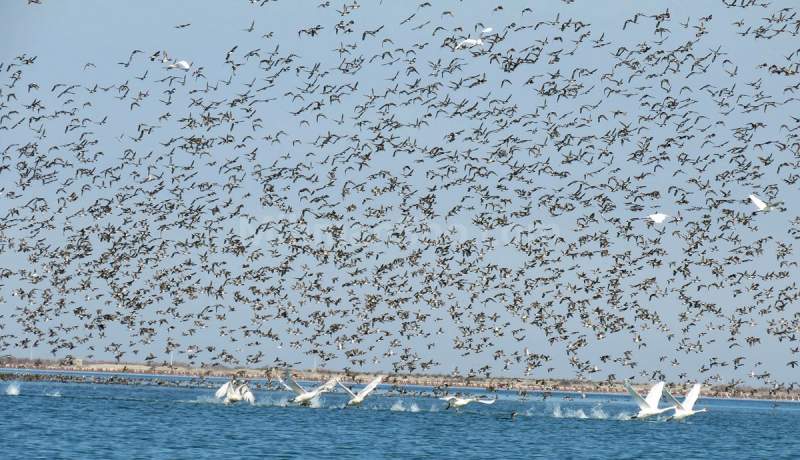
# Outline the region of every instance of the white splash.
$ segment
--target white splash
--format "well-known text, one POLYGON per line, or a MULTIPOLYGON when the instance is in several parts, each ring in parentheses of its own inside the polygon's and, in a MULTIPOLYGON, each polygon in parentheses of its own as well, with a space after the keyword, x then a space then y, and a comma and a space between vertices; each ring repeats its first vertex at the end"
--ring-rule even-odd
POLYGON ((585 419, 589 418, 583 410, 581 409, 574 410, 570 409, 566 409, 562 410, 560 405, 555 405, 553 409, 552 415, 557 418, 570 418, 585 419))
MULTIPOLYGON (((582 409, 567 409, 569 408, 562 409, 559 405, 555 405, 553 409, 552 415, 557 418, 591 419, 600 420, 607 420, 612 418, 600 405, 593 406, 588 414, 582 409)), ((627 419, 626 414, 622 413, 614 418, 620 420, 627 419)))
POLYGON ((608 419, 609 417, 607 413, 600 406, 596 406, 594 407, 593 407, 590 413, 592 418, 597 419, 608 419))
POLYGON ((18 384, 16 383, 10 383, 6 388, 4 393, 8 396, 16 396, 20 394, 20 388, 18 384))
POLYGON ((59 391, 55 391, 53 392, 46 392, 45 395, 49 397, 61 397, 61 393, 59 391))
POLYGON ((391 406, 390 411, 406 412, 418 413, 420 410, 419 406, 413 402, 409 405, 405 406, 401 400, 398 400, 391 406))

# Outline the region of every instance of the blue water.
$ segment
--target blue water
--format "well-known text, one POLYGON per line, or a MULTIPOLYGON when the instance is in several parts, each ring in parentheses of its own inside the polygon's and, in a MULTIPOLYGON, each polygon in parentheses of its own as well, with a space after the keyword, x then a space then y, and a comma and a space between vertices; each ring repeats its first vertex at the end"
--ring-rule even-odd
POLYGON ((0 459, 61 458, 74 459, 321 458, 357 459, 392 458, 412 459, 419 458, 616 458, 724 458, 800 458, 800 438, 796 435, 800 420, 800 403, 700 399, 696 405, 710 410, 679 423, 660 419, 646 421, 628 420, 635 408, 625 396, 589 395, 586 399, 564 400, 560 394, 543 401, 537 395, 524 402, 511 393, 502 394, 494 406, 471 405, 457 412, 445 409, 446 403, 431 397, 402 397, 382 387, 359 408, 343 408, 347 398, 338 392, 324 395, 315 408, 287 406, 288 392, 256 390, 257 405, 223 405, 213 399, 214 388, 198 388, 38 382, 0 383, 0 459), (510 419, 511 411, 519 412, 515 420, 510 419))

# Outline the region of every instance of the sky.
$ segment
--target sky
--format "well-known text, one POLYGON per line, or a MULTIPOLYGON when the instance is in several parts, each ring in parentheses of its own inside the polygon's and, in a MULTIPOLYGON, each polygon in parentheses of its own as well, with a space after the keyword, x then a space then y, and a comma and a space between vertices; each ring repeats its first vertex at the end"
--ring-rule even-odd
MULTIPOLYGON (((175 135, 176 120, 161 123, 164 77, 177 74, 146 58, 156 51, 166 50, 173 59, 185 59, 204 73, 206 82, 235 81, 208 99, 230 99, 247 90, 242 84, 265 77, 253 59, 234 72, 224 62, 224 55, 235 46, 238 61, 250 49, 297 54, 297 61, 336 70, 343 58, 334 50, 344 43, 359 42, 358 52, 368 56, 385 48, 377 41, 335 33, 333 24, 354 18, 357 32, 385 25, 379 36, 390 38, 394 46, 406 46, 427 39, 432 44, 417 54, 419 68, 436 59, 451 60, 454 52, 438 46, 442 36, 431 39, 431 30, 438 21, 460 38, 477 37, 479 29, 491 26, 497 34, 527 23, 532 26, 502 45, 517 51, 544 37, 544 29, 533 28, 539 22, 572 18, 591 24, 592 40, 601 36, 611 44, 604 48, 583 48, 578 54, 550 64, 539 63, 514 74, 510 87, 497 83, 508 77, 484 56, 465 59, 461 77, 483 74, 491 84, 451 92, 455 98, 509 97, 520 112, 567 113, 581 110, 581 105, 602 102, 622 112, 622 121, 635 122, 641 109, 639 98, 614 96, 586 87, 587 97, 552 101, 520 81, 557 72, 568 75, 578 66, 598 70, 595 83, 601 88, 600 76, 619 63, 612 53, 623 46, 628 50, 656 37, 643 22, 622 27, 639 10, 649 15, 665 12, 664 1, 618 2, 600 7, 593 1, 531 3, 532 12, 522 15, 523 3, 505 3, 499 12, 491 2, 434 2, 432 7, 420 9, 410 2, 363 2, 353 15, 339 16, 340 1, 321 9, 318 2, 270 2, 261 7, 244 0, 219 3, 201 0, 178 2, 49 1, 31 7, 23 1, 2 2, 0 12, 7 26, 0 44, 0 62, 9 62, 22 52, 37 59, 25 72, 25 81, 38 81, 42 99, 55 104, 51 87, 58 83, 106 86, 128 84, 132 93, 149 92, 140 106, 131 108, 131 98, 115 100, 111 93, 91 95, 92 105, 81 110, 99 119, 108 114, 108 124, 92 131, 104 156, 98 166, 113 166, 126 147, 166 154, 160 143, 175 135), (133 142, 141 122, 159 127, 157 137, 133 142), (319 37, 300 37, 297 30, 323 24, 319 37), (399 23, 415 12, 414 24, 434 23, 415 31, 399 23), (142 50, 124 67, 133 50, 142 50)), ((641 322, 634 329, 647 346, 635 346, 633 369, 606 362, 594 379, 608 376, 645 378, 658 368, 674 380, 699 380, 718 373, 720 380, 746 379, 747 373, 769 371, 779 381, 794 381, 787 344, 764 332, 771 318, 746 317, 758 323, 744 334, 762 337, 760 346, 739 351, 729 348, 724 318, 731 318, 743 296, 734 299, 730 289, 704 297, 695 279, 691 289, 706 302, 719 302, 724 313, 713 319, 699 318, 689 337, 707 342, 703 352, 675 355, 675 342, 641 322), (739 355, 747 356, 747 365, 735 370, 729 367, 702 373, 697 370, 713 356, 729 362, 739 355), (680 358, 680 365, 668 365, 673 356, 680 358)), ((723 65, 712 66, 707 74, 686 79, 672 78, 669 83, 675 89, 686 85, 698 99, 692 108, 699 114, 718 113, 710 97, 699 97, 704 84, 746 92, 749 83, 764 77, 762 62, 781 62, 796 46, 796 37, 784 36, 769 41, 740 38, 733 23, 741 19, 755 23, 768 14, 762 9, 726 8, 723 3, 678 1, 667 4, 672 15, 668 44, 679 46, 692 38, 696 30, 679 26, 680 21, 695 24, 704 16, 711 16, 709 31, 695 55, 705 54, 716 47, 740 68, 735 78, 725 74, 723 65)), ((266 94, 277 99, 259 114, 262 119, 259 136, 286 131, 286 139, 303 140, 297 144, 261 144, 270 159, 287 154, 286 164, 298 163, 308 151, 331 153, 345 147, 312 145, 315 137, 341 129, 331 117, 301 125, 290 113, 299 106, 285 95, 303 86, 299 72, 294 79, 284 77, 266 94)), ((427 222, 431 235, 454 234, 463 241, 494 239, 498 244, 484 246, 488 258, 513 270, 524 266, 527 257, 507 245, 519 234, 504 229, 485 231, 467 214, 450 219, 435 218, 427 222)), ((448 346, 460 339, 459 323, 445 318, 434 325, 442 328, 433 351, 426 352, 428 340, 413 337, 403 344, 438 363, 432 371, 448 372, 492 364, 500 375, 522 376, 519 366, 503 370, 488 353, 466 356, 448 346)), ((685 180, 657 171, 642 187, 661 192, 640 211, 627 203, 613 212, 613 217, 636 220, 636 232, 655 239, 658 231, 640 220, 650 212, 680 213, 687 220, 702 220, 702 215, 674 202, 667 190, 674 185, 688 187, 685 180)), ((286 196, 295 213, 259 204, 255 187, 250 197, 239 197, 256 222, 230 218, 221 228, 249 238, 259 223, 296 219, 303 204, 298 186, 286 196)), ((532 327, 522 343, 507 336, 497 340, 498 349, 543 351, 553 356, 551 377, 572 377, 564 343, 551 344, 532 327)), ((250 347, 240 343, 239 360, 258 347, 270 361, 274 357, 309 368, 319 360, 305 349, 292 349, 285 332, 290 326, 276 320, 258 326, 284 333, 278 342, 250 347)), ((356 182, 379 170, 402 171, 404 167, 417 167, 407 182, 421 191, 434 181, 421 172, 436 163, 417 164, 408 155, 386 153, 367 169, 343 178, 356 182)), ((782 185, 776 196, 789 207, 788 213, 761 216, 756 230, 742 235, 746 242, 767 234, 786 241, 787 222, 795 213, 796 186, 782 185)), ((575 318, 569 318, 569 331, 587 332, 589 344, 578 356, 595 363, 604 355, 619 356, 632 347, 630 333, 597 339, 575 318)), ((493 121, 436 118, 423 128, 407 131, 420 145, 433 146, 441 143, 443 133, 474 128, 493 121)), ((540 225, 522 221, 518 224, 537 235, 574 241, 585 232, 576 230, 574 215, 555 217, 539 212, 540 225)), ((768 126, 757 134, 764 139, 783 136, 778 127, 790 120, 788 110, 780 109, 757 114, 733 112, 725 120, 728 128, 757 120, 768 126)), ((367 65, 355 76, 340 80, 359 82, 362 100, 370 90, 391 89, 395 66, 367 65)), ((249 324, 251 312, 241 308, 192 337, 195 343, 231 348, 227 338, 218 336, 221 324, 249 324)), ((741 203, 750 193, 766 193, 781 177, 770 170, 765 177, 731 184, 725 188, 741 203)), ((647 303, 669 327, 678 330, 682 306, 673 294, 647 303)), ((10 292, 25 284, 9 278, 1 288, 8 309, 3 330, 20 334, 19 324, 8 317, 15 305, 10 292)), ((98 342, 95 358, 109 358, 114 353, 103 350, 108 341, 125 344, 131 334, 124 326, 110 327, 107 340, 98 342)), ((180 88, 167 110, 176 114, 192 112, 192 94, 180 88)), ((748 270, 775 271, 774 241, 770 241, 766 255, 746 264, 748 270)), ((308 229, 319 244, 334 244, 322 222, 309 217, 308 229)), ((438 205, 444 210, 460 202, 464 189, 439 190, 438 205)), ((682 242, 667 236, 661 246, 664 260, 675 260, 683 251, 682 242)), ((0 353, 53 357, 45 344, 29 351, 17 343, 0 353)), ((613 118, 574 131, 599 135, 622 125, 613 118)), ((31 141, 30 129, 4 133, 1 146, 31 141)), ((40 195, 54 204, 58 200, 53 186, 20 190, 23 197, 40 195)), ((764 92, 783 98, 787 79, 765 80, 764 92)), ((617 164, 620 177, 639 171, 642 165, 627 165, 622 159, 630 146, 621 146, 617 164)), ((421 116, 415 106, 393 108, 395 115, 411 124, 421 116)), ((377 231, 386 239, 402 224, 396 212, 377 231)), ((149 344, 136 347, 165 358, 163 333, 149 344)), ((8 250, 0 256, 4 267, 24 268, 26 262, 8 250)), ((641 248, 611 232, 615 250, 641 252, 641 248)), ((73 135, 49 126, 47 142, 53 146, 73 135)), ((198 167, 198 181, 221 177, 218 166, 198 167)), ((608 270, 609 260, 593 259, 580 268, 587 272, 608 270)), ((694 157, 713 150, 692 139, 683 148, 694 157)), ((330 265, 319 267, 342 298, 347 290, 331 280, 338 274, 330 265)), ((79 206, 107 197, 105 190, 95 189, 80 197, 79 206)), ((668 279, 672 270, 666 265, 638 276, 668 279)), ((64 244, 64 233, 55 227, 45 235, 54 245, 64 244)), ((223 160, 242 155, 226 145, 214 152, 223 160)), ((398 205, 397 197, 391 192, 377 198, 375 204, 398 205)), ((563 281, 579 282, 565 258, 563 281)), ((389 370, 388 359, 364 367, 368 370, 389 370)), ((565 40, 555 48, 570 48, 570 41, 581 34, 567 31, 565 40)), ((442 291, 463 302, 465 293, 445 286, 442 291)), ((719 139, 735 141, 733 129, 719 129, 719 139)), ((499 306, 483 303, 486 314, 506 314, 499 306)), ((570 165, 576 178, 596 167, 570 165)), ((271 233, 255 236, 256 242, 269 248, 271 233)), ((370 271, 393 254, 390 250, 382 260, 362 263, 370 271)), ((557 187, 560 181, 541 176, 542 187, 557 187)), ((293 270, 300 275, 303 264, 314 265, 316 261, 299 259, 293 270)), ((654 146, 672 133, 654 131, 654 146)), ((649 82, 654 97, 665 97, 657 83, 649 82)), ((188 75, 189 87, 202 88, 205 83, 188 75)), ((182 307, 196 312, 204 304, 202 300, 182 307)), ((48 323, 79 322, 74 318, 56 317, 48 323)), ((358 232, 346 230, 342 240, 354 241, 358 232)), ((338 357, 327 365, 334 368, 348 365, 338 357)), ((714 167, 699 179, 715 181, 714 167)), ((544 153, 556 161, 561 153, 548 148, 544 153)), ((13 204, 2 199, 0 210, 4 215, 13 204)), ((174 230, 162 236, 175 239, 186 237, 174 230)), ((333 70, 327 78, 338 85, 340 75, 333 70)), ((190 190, 184 201, 202 195, 198 190, 190 190)), ((89 341, 73 354, 88 354, 89 341)), ((678 221, 666 233, 683 230, 678 221)), ((757 153, 750 148, 745 155, 754 161, 757 153)), ((149 267, 146 275, 168 267, 149 267)), ((236 127, 235 134, 245 135, 246 127, 236 127)), ((120 217, 108 216, 107 222, 120 223, 120 217)), ((513 133, 541 137, 542 132, 513 133)), ((600 221, 594 231, 609 230, 600 221)), ((231 255, 221 255, 219 261, 233 261, 231 255)), ((628 287, 623 296, 638 295, 628 287)), ((766 11, 778 11, 778 1, 766 11)), ((89 308, 103 307, 86 300, 89 308)), ((742 202, 742 213, 752 209, 742 202)), ((514 207, 526 200, 516 197, 514 207)))

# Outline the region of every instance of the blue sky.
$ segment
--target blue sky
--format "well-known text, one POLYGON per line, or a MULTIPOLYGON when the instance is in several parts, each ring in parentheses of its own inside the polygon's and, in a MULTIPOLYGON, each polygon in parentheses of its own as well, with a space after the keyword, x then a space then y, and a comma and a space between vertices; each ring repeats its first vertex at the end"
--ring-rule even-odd
MULTIPOLYGON (((180 130, 180 117, 189 114, 198 117, 199 109, 191 101, 202 96, 205 101, 230 101, 239 95, 271 83, 264 80, 274 69, 267 71, 259 67, 257 58, 243 59, 247 52, 258 49, 262 59, 273 50, 282 56, 295 55, 285 74, 275 78, 273 87, 260 94, 259 98, 275 99, 258 104, 259 127, 244 123, 230 130, 237 140, 249 135, 264 137, 286 131, 281 143, 254 140, 251 147, 258 147, 258 162, 267 165, 276 160, 280 165, 293 166, 313 158, 308 174, 324 177, 332 172, 331 164, 319 164, 326 155, 335 155, 347 147, 346 140, 324 145, 317 141, 331 132, 342 136, 358 133, 363 142, 374 135, 352 118, 353 110, 368 100, 370 94, 381 94, 387 89, 413 83, 417 78, 442 84, 437 97, 473 102, 482 101, 481 108, 511 107, 519 114, 536 113, 537 123, 528 129, 519 124, 501 128, 493 118, 425 116, 417 105, 396 105, 390 112, 407 126, 395 128, 394 133, 427 148, 443 145, 445 133, 499 128, 489 136, 491 143, 477 144, 459 133, 457 147, 445 146, 460 152, 474 150, 474 165, 502 173, 507 167, 488 160, 495 158, 490 152, 508 135, 530 140, 512 155, 524 164, 550 158, 554 168, 569 170, 571 179, 566 181, 544 175, 533 176, 532 196, 525 198, 499 187, 495 176, 488 176, 478 183, 497 195, 510 199, 509 210, 524 208, 528 202, 532 203, 534 214, 517 218, 515 225, 486 231, 476 222, 474 214, 462 213, 450 218, 442 217, 466 195, 476 196, 478 192, 467 185, 437 189, 435 193, 438 217, 416 220, 414 225, 407 225, 398 210, 402 202, 396 190, 373 195, 370 207, 393 206, 383 221, 362 218, 361 194, 339 197, 341 212, 348 204, 359 205, 352 215, 354 222, 374 223, 380 244, 368 245, 367 250, 384 250, 376 257, 364 259, 357 265, 369 272, 401 256, 406 256, 416 248, 424 248, 421 260, 436 265, 437 254, 422 242, 414 241, 405 250, 387 242, 400 229, 411 236, 434 240, 452 234, 454 241, 473 241, 483 252, 480 264, 494 273, 501 268, 526 271, 506 295, 523 284, 522 279, 551 274, 565 283, 580 284, 579 273, 586 273, 589 278, 609 271, 610 258, 580 258, 573 262, 567 255, 555 266, 563 272, 549 272, 542 267, 524 268, 530 259, 512 244, 520 238, 520 229, 526 229, 539 238, 563 238, 562 250, 585 235, 597 235, 608 230, 612 253, 642 255, 650 249, 661 251, 643 260, 663 259, 663 266, 637 273, 623 283, 621 296, 627 300, 638 299, 647 312, 656 312, 660 318, 654 323, 635 317, 635 308, 614 312, 634 327, 599 339, 590 326, 577 316, 568 316, 564 306, 555 304, 553 311, 564 320, 569 337, 551 345, 541 331, 510 314, 496 300, 486 301, 496 291, 487 289, 473 307, 473 313, 498 314, 502 319, 491 325, 509 330, 504 336, 492 338, 494 345, 482 353, 465 356, 451 346, 460 340, 460 326, 474 326, 474 317, 465 314, 465 325, 423 301, 414 303, 410 311, 431 315, 424 328, 434 336, 402 338, 397 354, 406 348, 418 353, 421 361, 433 360, 438 363, 432 370, 450 373, 457 366, 461 371, 489 364, 501 375, 522 375, 525 369, 517 363, 503 370, 502 361, 493 359, 493 351, 545 353, 553 358, 544 366, 554 368, 552 373, 536 370, 533 376, 570 376, 575 374, 569 363, 565 347, 583 338, 588 343, 576 354, 576 359, 598 365, 600 369, 588 377, 599 378, 612 374, 619 378, 633 376, 642 379, 658 370, 675 380, 702 380, 714 375, 725 381, 739 377, 747 383, 757 383, 747 377, 748 373, 768 371, 779 380, 793 380, 793 373, 785 364, 792 359, 786 342, 781 343, 765 331, 783 316, 789 320, 796 307, 766 315, 737 313, 737 308, 747 304, 751 296, 772 286, 777 290, 792 285, 791 280, 767 280, 749 293, 735 295, 730 287, 712 291, 698 286, 717 280, 704 268, 696 267, 692 277, 667 282, 676 277, 669 263, 699 257, 686 255, 686 243, 675 234, 710 219, 714 224, 712 232, 717 232, 726 210, 749 214, 753 207, 745 199, 752 192, 786 201, 788 212, 758 215, 756 224, 749 227, 737 223, 728 231, 740 234, 744 245, 769 235, 765 253, 751 257, 752 261, 743 263, 740 270, 755 270, 762 274, 776 269, 776 241, 791 243, 793 239, 787 232, 788 223, 795 215, 792 199, 796 194, 796 185, 786 185, 787 168, 777 172, 777 164, 792 157, 767 145, 766 150, 755 150, 752 146, 760 141, 788 138, 780 124, 791 124, 792 102, 768 111, 746 113, 739 109, 723 117, 715 103, 721 95, 710 94, 707 88, 730 88, 733 94, 756 100, 760 93, 783 102, 789 95, 784 88, 794 80, 769 74, 759 64, 787 62, 785 58, 796 46, 796 38, 786 34, 769 41, 736 34, 745 28, 733 24, 741 19, 748 23, 762 22, 762 18, 780 9, 778 2, 768 8, 724 8, 721 3, 707 4, 698 9, 696 2, 669 2, 670 30, 662 46, 666 49, 675 49, 695 38, 703 17, 710 15, 714 18, 707 21, 709 33, 703 36, 691 53, 695 59, 717 49, 726 54, 707 68, 706 74, 689 76, 683 71, 660 78, 637 74, 621 65, 615 54, 622 46, 626 52, 660 37, 653 30, 653 21, 643 18, 621 30, 624 23, 638 11, 653 15, 665 12, 664 2, 618 2, 598 8, 597 3, 588 1, 569 3, 553 2, 534 4, 532 12, 523 14, 521 5, 506 5, 498 12, 494 3, 438 2, 426 9, 407 2, 364 2, 353 13, 343 16, 336 12, 344 4, 339 1, 321 9, 316 2, 271 2, 261 8, 246 1, 228 2, 223 9, 217 3, 203 1, 159 3, 157 7, 139 2, 49 2, 39 6, 28 6, 23 2, 4 2, 0 7, 0 14, 10 19, 0 47, 0 62, 8 62, 22 53, 37 56, 35 64, 25 69, 24 82, 38 82, 40 89, 36 95, 53 108, 61 102, 50 89, 56 83, 79 84, 85 88, 117 86, 108 92, 79 89, 74 99, 92 103, 81 108, 81 113, 98 121, 108 114, 108 123, 88 129, 97 142, 95 149, 104 153, 96 163, 99 169, 116 166, 127 148, 144 155, 153 150, 155 157, 163 155, 165 160, 155 162, 152 171, 158 177, 169 162, 180 165, 192 164, 192 159, 181 153, 171 153, 160 144, 185 133, 180 130), (608 193, 618 206, 607 214, 600 211, 598 203, 555 216, 547 212, 543 192, 534 188, 557 189, 581 178, 591 184, 607 184, 611 169, 617 168, 616 177, 632 177, 652 168, 626 159, 646 137, 651 139, 648 154, 675 135, 675 125, 649 123, 647 131, 636 132, 628 143, 613 143, 607 147, 614 155, 614 166, 596 176, 584 176, 598 169, 602 155, 598 152, 602 136, 628 125, 639 126, 644 111, 642 103, 644 95, 667 104, 674 100, 679 106, 692 98, 686 109, 706 117, 700 125, 723 119, 725 124, 708 128, 717 135, 711 147, 699 137, 682 141, 682 145, 667 148, 670 158, 666 166, 645 179, 634 181, 642 193, 657 191, 661 194, 633 204, 630 196, 620 192, 608 193), (508 39, 497 44, 498 54, 519 55, 527 46, 537 46, 536 40, 547 40, 543 53, 571 49, 583 33, 591 31, 588 41, 602 39, 610 43, 604 47, 583 46, 573 55, 561 54, 558 61, 541 60, 506 74, 491 58, 492 52, 474 56, 468 52, 455 53, 441 45, 445 35, 457 38, 476 37, 482 27, 492 27, 495 33, 509 32, 508 39), (566 153, 556 149, 542 126, 560 117, 582 115, 586 104, 600 106, 586 126, 560 128, 576 136, 595 136, 594 164, 560 163, 566 153), (315 82, 324 85, 358 84, 358 88, 338 103, 329 102, 322 119, 304 114, 297 116, 290 115, 312 100, 310 96, 302 102, 291 97, 308 83, 308 74, 317 62, 327 74, 315 82), (763 176, 724 181, 724 174, 732 154, 726 149, 730 145, 743 145, 745 159, 758 163, 757 156, 776 155, 779 162, 763 169, 763 176), (668 285, 674 288, 688 282, 687 292, 703 302, 716 303, 721 310, 712 315, 688 310, 675 291, 651 300, 634 286, 649 278, 655 278, 658 286, 668 285), (598 70, 593 77, 577 77, 582 95, 573 99, 544 96, 541 92, 549 75, 559 73, 566 78, 578 67, 598 70), (202 69, 203 79, 187 73, 187 85, 176 86, 169 106, 162 104, 172 86, 162 79, 171 75, 183 77, 183 73, 165 69, 159 60, 152 62, 147 57, 159 50, 166 50, 171 58, 191 61, 193 70, 202 69), (678 203, 670 192, 671 185, 696 190, 690 199, 703 201, 702 192, 689 180, 710 181, 710 188, 720 195, 729 192, 732 201, 714 209, 696 210, 708 202, 678 203), (693 157, 717 153, 721 158, 703 172, 691 171, 684 175, 673 176, 675 160, 682 153, 693 157), (349 43, 357 44, 348 59, 363 55, 367 61, 376 55, 375 62, 366 62, 356 75, 349 75, 338 70, 343 58, 334 49, 349 43), (730 348, 727 330, 731 318, 737 316, 750 326, 744 326, 739 342, 749 335, 761 337, 759 346, 730 348), (667 223, 664 236, 657 243, 647 244, 659 237, 657 229, 646 224, 643 217, 655 210, 682 217, 683 221, 667 223), (430 44, 414 52, 415 66, 420 75, 405 74, 406 62, 380 65, 402 56, 407 59, 413 55, 396 51, 426 41, 430 44), (439 59, 444 63, 458 59, 462 69, 445 77, 430 76, 431 63, 439 59), (715 356, 729 363, 738 356, 746 356, 745 365, 735 371, 729 366, 705 372, 698 371, 715 356), (639 245, 619 235, 610 219, 632 221, 632 232, 643 237, 639 245), (736 129, 756 121, 767 125, 746 142, 736 138, 736 129), (622 82, 622 88, 636 94, 630 97, 602 91, 612 83, 600 77, 606 73, 622 82), (674 350, 680 340, 704 343, 703 351, 686 353, 674 350), (459 80, 475 76, 488 81, 473 88, 455 87, 459 80), (604 355, 624 361, 626 350, 632 350, 633 368, 600 359, 604 355), (140 122, 155 127, 153 133, 140 141, 135 140, 140 122), (298 30, 318 25, 324 26, 318 37, 298 36, 298 30), (698 316, 687 332, 680 332, 687 322, 680 319, 684 310, 698 316), (242 65, 234 71, 224 62, 225 54, 235 46, 234 61, 242 65), (553 21, 557 18, 560 25, 572 18, 573 22, 560 31, 547 24, 535 27, 541 21, 553 21), (336 33, 334 26, 339 20, 355 30, 353 34, 336 33), (385 26, 375 38, 360 39, 363 30, 373 30, 381 25, 385 26), (526 337, 522 342, 511 338, 510 329, 524 328, 526 337), (116 99, 118 87, 126 84, 131 89, 126 98, 116 99), (219 87, 209 95, 190 91, 204 89, 207 83, 219 87), (550 142, 535 153, 523 149, 538 142, 550 142), (593 215, 598 218, 586 228, 579 228, 578 222, 593 215), (126 61, 133 50, 141 50, 127 67, 117 64, 126 61), (132 98, 138 93, 145 93, 138 107, 131 107, 132 98), (576 31, 573 25, 576 20, 586 23, 586 27, 576 31), (738 65, 738 72, 734 78, 725 72, 738 65), (433 36, 432 31, 438 24, 446 29, 433 36), (415 128, 410 126, 421 119, 428 123, 415 128), (387 50, 394 52, 391 58, 380 57, 387 50), (404 25, 399 23, 413 14, 417 15, 404 25), (659 331, 657 323, 673 332, 659 331), (254 32, 245 31, 253 20, 254 32), (172 118, 158 119, 168 111, 172 118), (342 124, 335 122, 340 115, 346 121, 342 124), (192 25, 179 29, 174 26, 187 23, 192 25), (747 85, 760 80, 762 86, 747 85), (673 358, 680 362, 676 365, 669 365, 673 358), (667 361, 659 361, 660 356, 669 356, 667 361), (453 15, 442 15, 442 11, 451 11, 453 15), (734 64, 722 63, 726 57, 734 64), (599 114, 609 117, 601 121, 599 114), (90 61, 95 66, 85 68, 90 61), (528 25, 527 29, 513 30, 528 25)), ((77 349, 76 355, 89 354, 85 347, 95 343, 95 357, 113 356, 104 350, 110 342, 121 344, 122 350, 141 349, 141 356, 151 352, 163 360, 166 337, 180 341, 182 350, 189 342, 198 346, 212 345, 232 351, 240 361, 256 351, 263 351, 266 366, 274 357, 308 367, 316 361, 307 344, 293 350, 290 344, 295 339, 288 331, 295 326, 276 319, 265 322, 254 320, 248 307, 239 306, 222 321, 211 321, 188 338, 179 334, 192 325, 175 320, 176 331, 160 331, 150 344, 129 344, 130 332, 123 324, 110 327, 105 339, 94 338, 77 349), (248 346, 247 338, 230 343, 230 335, 220 336, 219 331, 242 326, 274 330, 281 339, 248 346)), ((296 224, 302 209, 310 205, 301 192, 304 184, 285 181, 276 184, 291 212, 276 205, 265 205, 258 200, 260 190, 251 165, 244 160, 242 150, 218 143, 212 156, 217 162, 211 166, 197 160, 195 184, 205 181, 220 186, 238 175, 222 173, 220 166, 227 161, 242 163, 247 173, 240 188, 230 194, 253 219, 231 218, 218 223, 221 232, 248 238, 266 251, 273 249, 285 256, 287 250, 272 239, 276 232, 253 236, 254 228, 263 223, 283 221, 296 224)), ((349 180, 358 183, 367 180, 371 188, 381 181, 369 176, 384 170, 397 177, 410 170, 404 181, 421 196, 438 180, 426 174, 439 166, 431 157, 418 162, 419 157, 402 151, 377 153, 369 166, 361 171, 336 169, 333 189, 340 190, 349 180)), ((322 264, 314 257, 302 256, 291 263, 290 279, 273 280, 286 294, 301 316, 315 311, 320 306, 303 300, 291 283, 317 272, 325 274, 320 283, 329 285, 334 296, 347 300, 349 289, 341 284, 349 277, 332 263, 322 264)), ((306 216, 306 229, 315 245, 332 248, 341 240, 352 249, 363 229, 355 224, 343 230, 343 236, 333 239, 326 231, 331 222, 306 216)), ((188 250, 185 254, 160 259, 144 268, 138 279, 131 280, 129 289, 140 288, 142 294, 158 295, 148 289, 146 280, 161 271, 175 272, 182 258, 198 263, 203 251, 188 250)), ((114 185, 91 188, 70 209, 91 206, 97 199, 110 198, 125 185, 136 183, 139 179, 127 175, 114 185)), ((18 191, 22 198, 0 202, 0 211, 24 204, 32 196, 42 196, 56 208, 58 199, 55 187, 33 187, 18 191)), ((380 354, 393 348, 372 333, 366 343, 375 345, 374 362, 362 368, 390 370, 396 355, 381 358, 380 354)), ((467 290, 429 282, 432 291, 461 307, 470 302, 467 290)), ((64 133, 64 124, 47 123, 48 136, 42 144, 59 145, 75 138, 75 131, 64 133)), ((723 259, 731 254, 736 244, 706 241, 701 244, 708 251, 706 257, 723 259)), ((210 256, 236 273, 246 269, 242 258, 220 253, 210 256)), ((34 134, 29 129, 18 129, 4 135, 2 149, 10 144, 28 142, 34 134)), ((181 313, 196 313, 217 302, 201 297, 178 306, 181 313)), ((160 319, 169 300, 165 298, 139 313, 139 319, 160 319)), ((60 229, 64 216, 58 215, 55 229, 45 232, 46 240, 55 245, 64 245, 64 233, 60 229)), ((27 286, 24 280, 9 279, 3 286, 3 296, 10 306, 17 306, 10 290, 27 286)), ((5 266, 24 269, 27 264, 17 253, 5 252, 0 258, 5 266)), ((524 297, 526 302, 534 302, 554 295, 549 286, 540 286, 524 297)), ((363 300, 369 294, 391 292, 392 284, 358 288, 357 296, 363 300)), ((159 233, 160 238, 173 242, 190 237, 178 227, 159 233)), ((80 321, 67 313, 44 321, 45 328, 61 322, 80 325, 80 321)), ((111 308, 100 300, 88 300, 77 294, 73 301, 84 302, 89 310, 111 308)), ((158 223, 148 222, 145 207, 136 213, 136 221, 153 232, 158 223)), ((204 200, 201 186, 186 191, 182 199, 185 204, 196 198, 204 200)), ((607 308, 607 296, 611 294, 606 290, 601 298, 588 300, 590 308, 607 308)), ((123 220, 119 213, 113 212, 99 220, 104 224, 120 225, 123 220)), ((467 273, 463 277, 480 291, 480 273, 467 273)), ((345 314, 339 319, 352 334, 357 323, 345 314)), ((19 333, 19 325, 6 314, 6 330, 19 333)), ((107 300, 112 289, 98 281, 98 294, 107 300)), ((38 356, 52 356, 44 343, 31 352, 38 356)), ((221 303, 230 306, 238 305, 230 289, 221 303)), ((328 367, 338 368, 350 365, 340 355, 328 367)), ((384 115, 372 108, 364 119, 371 122, 384 115)), ((423 278, 414 277, 410 286, 417 291, 424 287, 423 278)), ((28 353, 17 343, 5 351, 17 354, 28 353)), ((90 217, 78 217, 76 226, 93 224, 90 217)), ((200 275, 196 281, 201 284, 211 282, 211 277, 200 275)), ((390 311, 391 307, 381 302, 378 310, 390 311)), ((459 267, 452 265, 445 269, 456 273, 459 267)), ((791 277, 796 277, 798 269, 790 267, 791 277)), ((397 320, 389 326, 397 329, 402 321, 397 320)), ((588 243, 587 248, 598 249, 597 243, 588 243)), ((215 129, 215 134, 224 136, 224 129, 215 129)), ((301 337, 312 330, 304 326, 301 337)), ((164 199, 167 192, 161 192, 156 199, 164 199)), ((14 229, 16 238, 25 231, 14 229)), ((589 313, 590 322, 600 320, 589 313)), ((147 174, 151 171, 143 167, 138 171, 147 174)), ((137 359, 128 352, 126 359, 137 359)), ((241 107, 234 112, 242 115, 241 107)))

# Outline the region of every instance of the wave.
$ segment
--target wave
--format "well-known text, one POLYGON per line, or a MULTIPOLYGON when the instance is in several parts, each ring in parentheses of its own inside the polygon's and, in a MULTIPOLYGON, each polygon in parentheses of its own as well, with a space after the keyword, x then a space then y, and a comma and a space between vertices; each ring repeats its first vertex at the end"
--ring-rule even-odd
POLYGON ((46 391, 45 396, 52 397, 60 397, 62 396, 60 392, 59 391, 55 391, 53 392, 47 392, 46 391))
POLYGON ((18 396, 20 393, 20 388, 19 384, 15 383, 12 383, 8 384, 5 390, 5 394, 8 396, 18 396))

